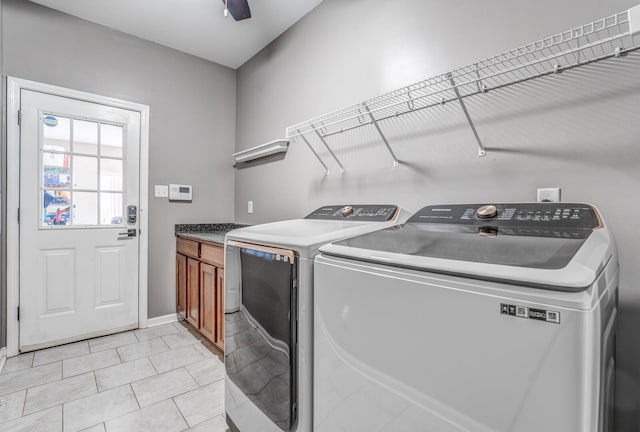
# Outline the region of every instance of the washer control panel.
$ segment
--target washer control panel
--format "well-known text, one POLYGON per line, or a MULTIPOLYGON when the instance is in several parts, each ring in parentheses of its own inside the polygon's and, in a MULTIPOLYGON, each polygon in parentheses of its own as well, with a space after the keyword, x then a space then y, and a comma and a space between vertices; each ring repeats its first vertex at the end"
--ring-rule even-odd
POLYGON ((383 222, 391 220, 395 217, 398 211, 398 206, 390 205, 346 205, 325 206, 318 209, 304 218, 306 219, 339 220, 360 221, 383 222))
POLYGON ((481 207, 476 210, 476 216, 480 219, 487 219, 495 217, 497 214, 497 207, 494 205, 486 205, 481 207))
POLYGON ((581 229, 595 229, 601 224, 596 210, 588 204, 566 203, 526 203, 488 204, 466 204, 427 206, 411 217, 408 223, 438 223, 462 225, 475 225, 501 227, 527 227, 581 229))

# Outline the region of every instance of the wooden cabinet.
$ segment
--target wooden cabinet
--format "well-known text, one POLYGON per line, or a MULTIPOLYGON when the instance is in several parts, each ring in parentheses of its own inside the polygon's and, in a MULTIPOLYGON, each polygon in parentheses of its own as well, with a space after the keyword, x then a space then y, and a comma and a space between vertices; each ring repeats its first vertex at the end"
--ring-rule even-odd
POLYGON ((200 259, 213 265, 217 267, 224 267, 224 251, 223 247, 215 246, 203 243, 200 250, 201 250, 200 259))
POLYGON ((187 259, 184 255, 178 254, 176 256, 176 312, 181 318, 186 319, 187 289, 187 259))
POLYGON ((215 305, 216 327, 215 338, 214 342, 222 351, 224 348, 224 276, 224 268, 217 268, 216 275, 217 282, 216 285, 216 300, 215 305))
POLYGON ((222 351, 224 347, 224 249, 220 246, 186 239, 178 238, 177 242, 176 273, 176 312, 185 318, 187 322, 196 328, 215 345, 222 351))
POLYGON ((176 247, 178 253, 183 255, 195 258, 200 258, 200 243, 195 241, 179 238, 177 240, 177 249, 176 247))
POLYGON ((198 260, 191 258, 187 258, 187 288, 186 292, 187 294, 186 320, 198 330, 200 327, 200 285, 199 281, 200 271, 200 263, 198 260))
POLYGON ((200 265, 200 307, 201 325, 200 330, 210 341, 215 341, 216 320, 215 313, 216 275, 216 267, 202 262, 200 265))

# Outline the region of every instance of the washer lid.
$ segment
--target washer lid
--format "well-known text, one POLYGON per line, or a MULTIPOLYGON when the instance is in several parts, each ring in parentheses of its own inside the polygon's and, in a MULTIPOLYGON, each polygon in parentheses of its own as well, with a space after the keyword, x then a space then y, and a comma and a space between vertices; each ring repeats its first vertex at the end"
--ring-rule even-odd
POLYGON ((355 206, 325 206, 315 211, 304 219, 295 219, 246 227, 229 232, 226 236, 226 241, 235 240, 252 243, 292 249, 297 251, 304 257, 314 257, 319 247, 330 242, 373 231, 407 221, 408 213, 395 206, 387 205, 377 205, 355 206), (343 211, 346 207, 350 208, 348 212, 343 211))
POLYGON ((590 235, 592 231, 576 230, 553 230, 555 231, 509 228, 461 226, 453 225, 406 224, 338 242, 336 244, 356 248, 422 257, 438 258, 450 260, 542 269, 560 269, 568 264, 590 235))
POLYGON ((613 253, 612 239, 601 225, 600 219, 593 207, 582 204, 499 204, 489 211, 482 205, 436 206, 426 207, 411 218, 407 224, 340 241, 319 249, 324 253, 438 272, 466 275, 481 279, 516 281, 525 284, 565 290, 579 290, 590 286, 613 253))

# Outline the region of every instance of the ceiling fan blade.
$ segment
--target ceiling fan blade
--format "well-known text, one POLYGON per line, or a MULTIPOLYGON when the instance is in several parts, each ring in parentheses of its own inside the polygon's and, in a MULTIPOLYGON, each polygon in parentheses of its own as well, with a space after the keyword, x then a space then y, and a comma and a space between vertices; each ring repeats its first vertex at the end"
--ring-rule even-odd
POLYGON ((251 18, 251 12, 249 7, 248 0, 222 0, 223 3, 226 3, 228 10, 232 17, 237 21, 246 19, 251 18))

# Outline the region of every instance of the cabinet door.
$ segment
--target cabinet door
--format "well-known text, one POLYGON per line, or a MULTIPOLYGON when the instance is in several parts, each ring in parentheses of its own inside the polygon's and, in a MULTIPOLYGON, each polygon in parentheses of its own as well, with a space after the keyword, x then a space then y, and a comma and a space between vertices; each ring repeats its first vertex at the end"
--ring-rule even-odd
POLYGON ((176 312, 182 319, 186 318, 187 278, 187 258, 181 254, 177 254, 176 257, 176 312))
POLYGON ((216 325, 215 339, 214 343, 221 349, 224 350, 224 268, 217 268, 216 297, 215 307, 216 325))
POLYGON ((216 323, 215 316, 215 297, 216 275, 216 267, 204 263, 200 263, 200 319, 201 323, 200 330, 203 335, 213 342, 215 342, 215 327, 216 323))
POLYGON ((197 328, 200 328, 199 297, 200 297, 199 286, 199 270, 200 262, 191 258, 187 258, 187 307, 186 320, 192 325, 197 328))

